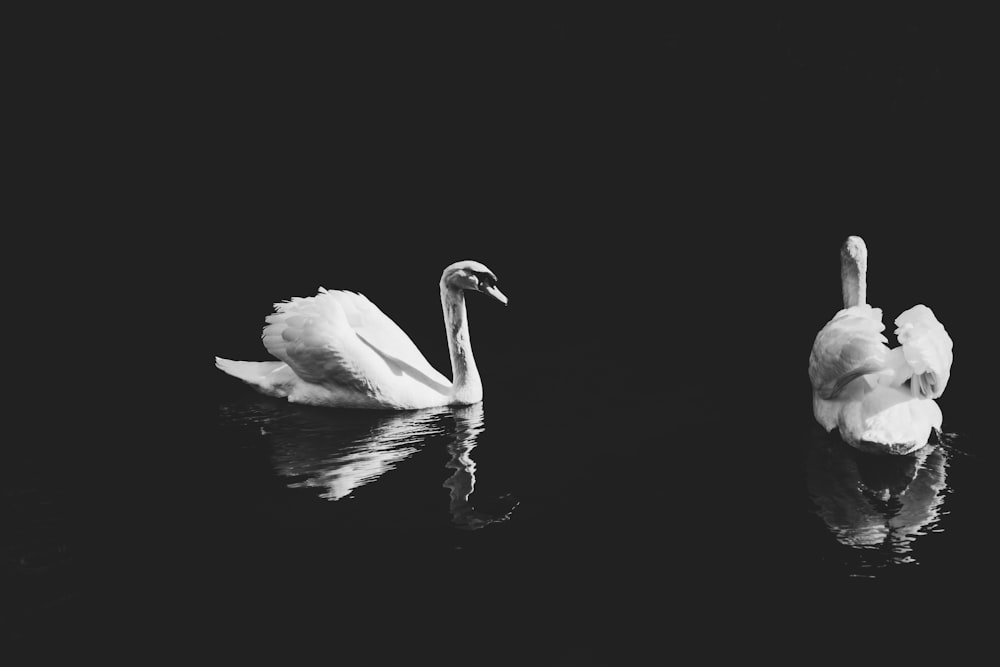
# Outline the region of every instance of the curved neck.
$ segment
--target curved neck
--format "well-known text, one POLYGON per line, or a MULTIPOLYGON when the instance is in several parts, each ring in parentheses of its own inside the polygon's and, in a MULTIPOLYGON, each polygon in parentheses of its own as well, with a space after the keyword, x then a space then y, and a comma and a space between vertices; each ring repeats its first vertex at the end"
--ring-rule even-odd
POLYGON ((455 403, 470 404, 480 401, 483 393, 481 379, 472 352, 464 294, 464 290, 452 288, 441 284, 441 297, 452 367, 452 395, 455 403))
POLYGON ((864 257, 853 258, 843 253, 841 267, 842 289, 844 304, 845 308, 866 304, 866 261, 864 257))

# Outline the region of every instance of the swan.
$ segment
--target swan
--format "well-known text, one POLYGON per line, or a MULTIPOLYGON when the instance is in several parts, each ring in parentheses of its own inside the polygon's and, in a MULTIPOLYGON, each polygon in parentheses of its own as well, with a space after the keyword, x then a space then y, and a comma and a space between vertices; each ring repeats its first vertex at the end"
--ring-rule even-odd
POLYGON ((452 382, 433 368, 402 329, 361 293, 320 288, 316 297, 298 297, 273 305, 276 312, 267 317, 261 340, 269 353, 281 361, 250 362, 216 358, 217 367, 267 395, 286 398, 289 402, 316 406, 406 410, 453 405, 472 405, 482 400, 483 388, 471 347, 464 291, 469 290, 483 292, 506 306, 508 299, 496 286, 497 276, 483 264, 470 260, 455 262, 444 269, 439 283, 452 366, 452 382))
POLYGON ((918 304, 897 317, 895 333, 900 345, 890 350, 883 334, 882 311, 866 303, 868 251, 864 241, 859 236, 850 236, 841 249, 841 273, 844 307, 818 332, 810 355, 809 374, 813 391, 813 409, 816 420, 828 433, 837 428, 842 439, 854 448, 873 453, 908 454, 926 445, 932 430, 941 430, 942 413, 934 399, 942 394, 950 376, 953 342, 930 308, 918 304))

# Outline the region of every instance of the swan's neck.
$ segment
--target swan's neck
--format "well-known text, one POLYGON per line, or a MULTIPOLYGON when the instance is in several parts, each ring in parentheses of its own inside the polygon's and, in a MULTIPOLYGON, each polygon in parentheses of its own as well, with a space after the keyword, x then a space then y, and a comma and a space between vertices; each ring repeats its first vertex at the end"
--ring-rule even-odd
POLYGON ((483 393, 481 379, 474 358, 471 346, 464 292, 462 289, 457 289, 441 284, 441 296, 452 366, 453 398, 455 403, 470 404, 481 401, 483 393))
POLYGON ((841 274, 843 299, 845 308, 866 304, 866 257, 853 258, 845 254, 842 258, 841 274))

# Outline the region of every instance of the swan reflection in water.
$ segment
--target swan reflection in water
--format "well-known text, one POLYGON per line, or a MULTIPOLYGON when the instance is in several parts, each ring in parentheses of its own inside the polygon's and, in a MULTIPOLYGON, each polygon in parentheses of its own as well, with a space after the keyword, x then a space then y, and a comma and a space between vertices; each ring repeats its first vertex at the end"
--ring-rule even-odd
POLYGON ((912 555, 913 543, 916 538, 934 530, 940 516, 946 485, 947 450, 943 444, 929 444, 910 455, 896 456, 869 454, 851 448, 834 437, 816 430, 810 438, 807 456, 807 480, 809 492, 820 516, 840 543, 868 552, 865 565, 872 566, 916 562, 912 555))
POLYGON ((334 501, 352 497, 360 488, 377 480, 430 442, 444 442, 450 458, 445 467, 454 471, 442 485, 449 490, 452 522, 460 528, 475 530, 508 518, 511 512, 495 517, 476 510, 469 499, 474 490, 476 465, 471 456, 480 434, 486 430, 482 403, 456 408, 441 408, 389 413, 342 410, 333 411, 290 405, 265 399, 257 400, 222 406, 222 421, 255 428, 271 445, 273 466, 280 475, 298 480, 287 484, 291 488, 316 488, 323 498, 334 501))
POLYGON ((476 446, 478 437, 485 429, 484 415, 482 403, 453 409, 455 424, 454 437, 447 447, 451 458, 445 467, 455 471, 444 483, 444 487, 448 488, 450 493, 450 509, 453 523, 459 527, 468 530, 476 530, 491 524, 504 521, 510 517, 513 507, 504 514, 496 517, 477 510, 469 500, 474 490, 476 465, 471 456, 471 452, 476 446))

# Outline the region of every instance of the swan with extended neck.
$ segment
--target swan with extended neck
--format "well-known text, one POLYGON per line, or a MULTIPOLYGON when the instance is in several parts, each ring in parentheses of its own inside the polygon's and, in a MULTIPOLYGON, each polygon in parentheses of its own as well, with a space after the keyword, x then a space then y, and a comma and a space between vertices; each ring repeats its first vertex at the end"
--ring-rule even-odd
POLYGON ((465 291, 479 291, 506 305, 507 297, 496 287, 497 276, 480 262, 465 260, 446 266, 440 281, 441 300, 453 372, 451 381, 434 369, 403 330, 362 294, 320 288, 317 296, 292 299, 275 305, 275 313, 267 317, 262 337, 266 350, 280 361, 250 362, 216 358, 217 367, 267 395, 286 398, 289 402, 322 406, 405 410, 450 405, 470 405, 483 399, 483 386, 471 348, 465 291))
POLYGON ((942 413, 934 399, 942 394, 950 376, 953 342, 929 307, 917 305, 901 314, 895 321, 899 346, 891 350, 886 344, 881 310, 866 304, 868 249, 861 237, 851 236, 844 243, 841 253, 841 277, 844 306, 817 335, 810 355, 809 376, 812 384, 814 417, 828 433, 836 429, 844 441, 861 450, 876 453, 907 454, 926 445, 932 431, 941 429, 942 413))

